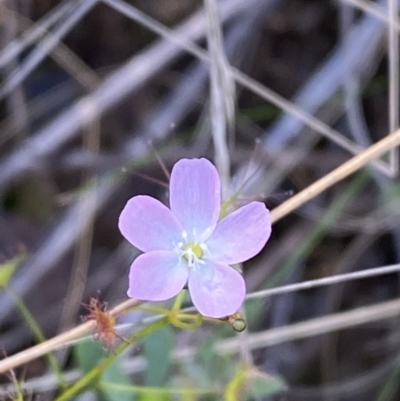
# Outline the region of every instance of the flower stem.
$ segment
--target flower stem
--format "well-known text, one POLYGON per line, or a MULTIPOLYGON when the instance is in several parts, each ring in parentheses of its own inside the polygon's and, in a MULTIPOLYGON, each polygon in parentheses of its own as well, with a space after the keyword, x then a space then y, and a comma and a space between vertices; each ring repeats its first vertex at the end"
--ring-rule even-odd
POLYGON ((186 293, 186 290, 182 290, 176 297, 172 309, 174 311, 180 310, 182 306, 183 301, 186 293))
POLYGON ((61 394, 55 401, 66 401, 76 397, 77 395, 81 393, 93 383, 99 379, 106 368, 110 366, 115 360, 117 356, 121 354, 128 347, 133 343, 168 325, 168 319, 164 318, 153 323, 132 335, 128 339, 128 343, 124 342, 119 345, 115 353, 113 353, 92 369, 66 391, 61 394))

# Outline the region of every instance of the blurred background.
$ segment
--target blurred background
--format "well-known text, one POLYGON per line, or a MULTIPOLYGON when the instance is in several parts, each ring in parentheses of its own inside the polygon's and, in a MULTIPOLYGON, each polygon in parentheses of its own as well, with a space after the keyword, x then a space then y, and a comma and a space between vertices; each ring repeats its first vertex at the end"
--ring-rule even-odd
MULTIPOLYGON (((169 169, 181 157, 215 158, 211 123, 207 35, 209 18, 201 0, 0 0, 0 263, 13 277, 0 278, 0 348, 9 355, 35 344, 33 334, 5 285, 21 298, 48 338, 79 323, 91 296, 113 305, 126 299, 128 269, 137 252, 124 241, 117 228, 118 216, 128 198, 146 193, 167 202, 167 179, 159 160, 169 169)), ((231 78, 236 82, 234 127, 227 136, 233 188, 241 188, 242 199, 261 199, 272 209, 346 161, 353 155, 399 128, 398 0, 218 0, 218 15, 227 59, 233 68, 231 78), (250 178, 244 184, 244 171, 250 178)), ((362 280, 259 298, 246 303, 248 328, 245 345, 256 366, 276 381, 274 395, 256 395, 238 399, 276 400, 383 401, 400 399, 400 324, 398 317, 358 324, 348 317, 346 330, 329 329, 322 335, 309 334, 268 343, 262 335, 279 327, 295 327, 296 323, 394 300, 400 292, 400 275, 393 273, 362 280)), ((330 189, 275 225, 271 240, 261 254, 243 266, 248 292, 395 264, 400 260, 400 211, 397 151, 393 151, 379 162, 330 189)), ((143 354, 148 366, 130 364, 137 356, 127 355, 125 372, 135 374, 136 382, 164 386, 180 383, 224 384, 242 362, 237 346, 220 358, 207 347, 234 335, 231 331, 208 325, 192 333, 169 330, 134 351, 143 354), (196 359, 175 358, 173 353, 182 346, 192 347, 196 359)), ((40 359, 15 372, 28 380, 46 374, 47 367, 40 359)), ((46 396, 46 385, 33 384, 29 394, 46 396)), ((77 365, 72 356, 64 360, 66 371, 74 370, 77 365)), ((222 397, 209 395, 189 399, 214 400, 222 397)), ((130 323, 136 318, 127 314, 120 321, 130 323)), ((92 393, 80 399, 97 399, 92 393)))

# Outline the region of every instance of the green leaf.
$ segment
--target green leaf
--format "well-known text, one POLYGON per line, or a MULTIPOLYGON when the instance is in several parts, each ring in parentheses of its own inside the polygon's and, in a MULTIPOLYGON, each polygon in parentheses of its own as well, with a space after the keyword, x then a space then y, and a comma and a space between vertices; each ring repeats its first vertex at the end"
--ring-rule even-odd
MULTIPOLYGON (((215 383, 224 382, 228 380, 234 372, 233 368, 234 364, 231 357, 227 356, 218 355, 215 349, 215 344, 216 340, 223 337, 215 336, 207 338, 198 348, 198 357, 201 365, 204 369, 206 376, 206 381, 199 378, 201 385, 209 385, 215 383)), ((227 327, 227 332, 232 333, 232 327, 227 327)))
MULTIPOLYGON (((111 383, 125 385, 129 385, 130 381, 118 362, 118 360, 114 360, 116 361, 106 368, 98 382, 99 386, 97 386, 96 391, 100 399, 106 401, 133 401, 137 398, 131 394, 107 387, 107 385, 101 383, 111 383)), ((87 341, 77 344, 74 349, 75 358, 80 368, 86 373, 98 365, 107 355, 108 351, 105 350, 99 342, 91 341, 87 341)))
MULTIPOLYGON (((104 371, 104 374, 102 375, 101 382, 105 382, 124 385, 129 386, 130 382, 129 378, 126 375, 119 363, 114 363, 104 371)), ((110 401, 132 401, 136 399, 136 396, 128 392, 121 392, 116 390, 112 388, 107 387, 107 385, 104 385, 101 392, 105 400, 110 401)))
POLYGON ((147 366, 145 374, 145 382, 147 386, 161 386, 164 384, 170 365, 170 355, 174 340, 174 330, 169 326, 168 326, 146 337, 143 342, 144 344, 144 354, 147 360, 147 366))
POLYGON ((74 357, 77 362, 79 367, 86 373, 96 366, 97 366, 100 361, 107 355, 107 351, 100 345, 100 343, 89 340, 82 342, 78 343, 74 348, 74 357))
POLYGON ((281 393, 287 390, 286 383, 279 377, 265 374, 261 374, 263 375, 252 377, 246 387, 245 394, 245 400, 252 400, 264 397, 271 396, 281 393))
POLYGON ((250 401, 259 398, 275 395, 286 391, 287 387, 285 383, 281 378, 264 373, 253 367, 245 368, 238 370, 226 388, 224 401, 250 401))

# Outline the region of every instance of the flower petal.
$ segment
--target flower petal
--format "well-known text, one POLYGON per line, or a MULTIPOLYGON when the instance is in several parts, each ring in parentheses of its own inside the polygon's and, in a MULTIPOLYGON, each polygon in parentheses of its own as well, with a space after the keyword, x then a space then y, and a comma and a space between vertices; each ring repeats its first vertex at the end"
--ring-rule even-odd
POLYGON ((269 238, 271 233, 271 220, 269 211, 262 202, 251 202, 237 210, 220 221, 217 225, 216 229, 206 243, 207 249, 207 258, 220 263, 233 264, 242 262, 251 258, 261 251, 269 238))
POLYGON ((152 251, 141 255, 137 257, 131 266, 129 276, 129 288, 127 293, 129 297, 141 300, 154 301, 162 301, 173 297, 179 293, 183 288, 188 278, 188 267, 184 264, 180 263, 176 253, 165 251, 152 251))
POLYGON ((182 236, 183 230, 177 219, 167 207, 157 200, 149 196, 135 196, 128 201, 119 218, 119 228, 123 236, 133 245, 142 251, 146 252, 156 250, 172 250, 177 242, 182 241, 182 236))
POLYGON ((244 279, 236 270, 229 266, 215 263, 211 261, 205 261, 205 263, 200 265, 195 269, 190 269, 188 285, 192 301, 195 306, 202 315, 215 318, 225 317, 236 312, 244 301, 246 290, 244 279))
POLYGON ((214 165, 206 159, 180 159, 174 166, 172 170, 170 182, 170 206, 173 213, 177 218, 188 235, 188 240, 203 241, 208 238, 214 229, 219 217, 221 200, 220 196, 220 181, 218 173, 214 165))

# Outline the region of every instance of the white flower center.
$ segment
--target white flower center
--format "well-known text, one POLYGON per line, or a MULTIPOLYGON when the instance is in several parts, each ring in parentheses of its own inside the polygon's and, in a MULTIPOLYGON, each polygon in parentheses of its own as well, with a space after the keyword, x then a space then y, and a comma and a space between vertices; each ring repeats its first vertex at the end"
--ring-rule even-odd
POLYGON ((187 242, 187 234, 185 231, 182 235, 183 241, 178 243, 177 249, 180 259, 186 262, 190 268, 197 268, 200 264, 204 264, 203 257, 207 251, 207 247, 204 243, 195 241, 187 242))

